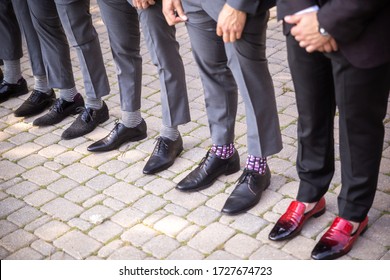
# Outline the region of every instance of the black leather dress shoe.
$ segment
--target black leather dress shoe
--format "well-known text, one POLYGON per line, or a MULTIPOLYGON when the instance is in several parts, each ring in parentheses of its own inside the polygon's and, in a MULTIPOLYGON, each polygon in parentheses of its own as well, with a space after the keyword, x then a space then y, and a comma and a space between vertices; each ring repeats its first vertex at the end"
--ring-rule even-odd
POLYGON ((204 189, 212 185, 216 181, 219 176, 224 174, 227 175, 232 174, 240 170, 240 161, 237 149, 230 158, 226 159, 222 159, 218 158, 215 154, 208 151, 206 155, 195 169, 179 182, 175 189, 187 192, 196 191, 204 189))
POLYGON ((174 141, 164 137, 160 136, 157 140, 157 142, 153 152, 146 164, 143 170, 143 174, 154 174, 158 172, 162 171, 172 166, 176 158, 183 150, 183 142, 181 136, 179 135, 178 139, 174 141))
POLYGON ((225 203, 222 210, 223 213, 231 215, 235 215, 246 211, 255 206, 260 200, 262 193, 270 184, 271 173, 267 165, 266 173, 262 175, 255 171, 245 169, 243 173, 238 180, 238 184, 237 185, 225 203))
POLYGON ((86 150, 93 152, 97 152, 110 151, 119 148, 123 144, 127 142, 137 141, 146 138, 147 134, 147 128, 146 124, 143 119, 142 122, 138 125, 136 127, 130 128, 127 127, 121 123, 118 122, 112 130, 107 136, 100 140, 90 145, 86 150))
POLYGON ((28 93, 28 89, 26 81, 24 78, 20 78, 16 84, 10 84, 3 80, 1 84, 0 85, 0 103, 1 103, 7 100, 11 97, 16 97, 28 93))

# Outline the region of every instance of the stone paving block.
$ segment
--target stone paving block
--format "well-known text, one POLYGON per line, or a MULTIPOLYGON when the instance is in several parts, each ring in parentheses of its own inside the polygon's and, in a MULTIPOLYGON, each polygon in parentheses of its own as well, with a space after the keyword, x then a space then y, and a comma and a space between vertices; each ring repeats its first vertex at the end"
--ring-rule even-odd
POLYGON ((89 231, 88 235, 103 243, 103 244, 114 238, 122 233, 123 229, 118 225, 110 221, 106 221, 101 224, 95 227, 91 230, 89 231))
POLYGON ((8 180, 24 172, 25 170, 24 168, 10 161, 6 160, 1 160, 0 163, 0 179, 8 180))
POLYGON ((112 177, 105 174, 101 174, 93 178, 84 184, 87 186, 97 191, 101 191, 116 183, 117 181, 116 179, 112 177))
POLYGON ((146 194, 146 192, 140 188, 134 186, 130 184, 123 182, 117 182, 104 190, 103 193, 127 204, 133 203, 146 194))
POLYGON ((22 132, 8 139, 10 142, 16 145, 21 145, 27 143, 25 142, 29 142, 37 136, 34 135, 26 132, 22 132))
POLYGON ((84 186, 80 186, 75 188, 65 194, 64 198, 76 203, 80 203, 92 197, 96 194, 96 191, 84 186))
POLYGON ((47 189, 58 195, 62 195, 72 189, 80 185, 76 182, 68 178, 60 178, 60 179, 47 186, 47 189))
POLYGON ((27 181, 22 181, 22 182, 11 187, 6 190, 6 194, 7 193, 14 196, 19 199, 20 198, 22 198, 27 195, 39 189, 39 187, 35 184, 31 182, 27 181))
POLYGON ((60 171, 61 174, 68 177, 73 180, 80 183, 87 181, 99 174, 100 173, 96 170, 88 166, 81 163, 76 163, 67 167, 66 167, 60 171))
POLYGON ((205 204, 207 206, 219 212, 220 212, 227 199, 229 195, 225 193, 220 193, 209 199, 205 204))
POLYGON ((152 194, 150 194, 143 197, 137 201, 132 205, 133 207, 138 209, 145 213, 152 213, 157 210, 163 207, 163 206, 168 202, 163 199, 159 197, 152 194))
POLYGON ((24 207, 19 209, 8 216, 7 219, 20 227, 22 227, 27 224, 35 220, 39 217, 43 215, 43 213, 37 209, 28 205, 24 207))
POLYGON ((42 211, 54 217, 54 218, 58 218, 62 220, 63 221, 67 221, 74 217, 78 216, 84 209, 78 205, 66 199, 60 197, 46 204, 41 207, 41 211, 42 211))
POLYGON ((66 224, 56 220, 52 220, 38 228, 34 231, 34 235, 38 236, 40 238, 45 241, 52 241, 58 238, 70 230, 70 227, 66 224))
POLYGON ((96 195, 91 197, 84 202, 82 203, 82 207, 86 208, 90 208, 96 205, 97 204, 101 204, 106 198, 107 197, 103 194, 98 194, 96 195))
POLYGON ((174 189, 164 194, 163 198, 183 207, 189 210, 195 209, 197 207, 204 204, 208 197, 198 192, 192 193, 191 194, 185 193, 178 191, 174 189))
POLYGON ((49 146, 40 150, 38 153, 38 154, 47 158, 54 158, 59 155, 67 151, 67 148, 57 144, 53 144, 49 146))
POLYGON ((53 182, 54 181, 58 180, 61 176, 61 175, 47 168, 40 166, 38 166, 22 174, 22 177, 27 180, 31 181, 36 184, 40 186, 46 186, 53 182))
POLYGON ((44 256, 47 257, 55 253, 56 249, 55 247, 48 243, 40 239, 38 239, 31 244, 31 248, 38 252, 44 256))
POLYGON ((189 246, 203 253, 209 254, 224 243, 235 234, 235 231, 229 227, 218 223, 213 223, 204 229, 188 242, 189 246))
MULTIPOLYGON (((384 234, 383 228, 384 229, 389 229, 390 227, 390 214, 386 214, 382 216, 371 226, 369 228, 364 234, 364 237, 381 245, 386 247, 390 247, 390 237, 388 234, 384 234)), ((371 218, 370 214, 369 216, 369 220, 371 218)))
POLYGON ((8 251, 4 248, 0 246, 0 260, 2 260, 6 259, 6 257, 10 255, 10 252, 8 251))
POLYGON ((24 197, 24 201, 32 206, 37 207, 41 206, 46 203, 52 200, 58 196, 52 192, 47 190, 48 189, 40 189, 24 197))
POLYGON ((383 193, 379 193, 379 191, 377 191, 374 201, 373 205, 372 207, 381 211, 389 211, 390 207, 390 194, 383 193))
POLYGON ((79 217, 93 224, 100 224, 114 214, 113 210, 105 206, 101 205, 97 205, 87 210, 79 217))
POLYGON ((0 142, 0 154, 4 154, 3 153, 12 149, 16 146, 16 145, 9 142, 0 142))
POLYGON ((38 144, 39 145, 46 147, 54 144, 59 142, 61 139, 61 137, 57 135, 52 135, 54 134, 47 133, 35 139, 34 142, 38 144))
POLYGON ((144 190, 149 191, 154 194, 158 196, 163 194, 174 188, 176 185, 176 184, 169 180, 161 178, 158 178, 150 182, 144 186, 144 190))
POLYGON ((114 253, 115 251, 121 247, 123 247, 123 242, 120 240, 117 239, 109 243, 105 246, 102 247, 98 252, 98 256, 102 258, 106 258, 110 255, 114 253))
POLYGON ((55 252, 54 254, 49 256, 47 259, 52 260, 75 260, 77 259, 68 254, 62 251, 58 251, 60 252, 55 252))
POLYGON ((250 260, 294 260, 297 259, 293 256, 289 254, 266 244, 262 246, 249 257, 250 260))
POLYGON ((182 207, 172 203, 165 205, 164 210, 165 210, 170 213, 174 215, 179 217, 183 217, 187 215, 189 211, 186 209, 182 207))
POLYGON ((121 161, 117 160, 111 160, 99 166, 98 169, 99 171, 104 172, 110 175, 116 174, 118 172, 122 170, 127 167, 127 164, 121 161))
POLYGON ((201 226, 206 226, 214 222, 221 216, 220 212, 206 206, 200 206, 190 213, 187 217, 188 220, 193 222, 201 226))
POLYGON ((80 160, 83 156, 83 155, 74 151, 68 151, 54 157, 56 158, 53 160, 66 166, 74 163, 80 160))
POLYGON ((69 226, 79 229, 79 230, 84 232, 90 230, 94 225, 92 223, 80 218, 72 218, 68 223, 69 226))
POLYGON ((183 246, 179 248, 171 253, 166 259, 169 260, 200 260, 204 259, 205 256, 199 252, 187 246, 183 246))
POLYGON ((17 230, 18 228, 18 226, 11 222, 4 219, 1 219, 0 222, 0 238, 1 238, 6 235, 17 230))
POLYGON ((115 178, 122 180, 126 182, 132 183, 136 181, 143 176, 142 170, 143 170, 145 163, 143 162, 139 162, 130 166, 115 174, 115 178))
POLYGON ((353 250, 351 250, 348 254, 348 256, 352 257, 352 259, 366 260, 375 260, 379 259, 388 251, 386 247, 374 241, 368 240, 364 235, 359 237, 353 246, 353 250))
POLYGON ((53 242, 54 246, 55 246, 63 250, 68 254, 77 259, 82 259, 90 255, 99 249, 102 245, 101 243, 90 237, 80 232, 80 231, 75 230, 70 232, 69 232, 64 235, 53 242))
POLYGON ((33 221, 24 227, 24 229, 30 232, 32 232, 39 227, 46 223, 47 223, 53 219, 48 215, 44 215, 33 221))
POLYGON ((121 235, 121 239, 124 241, 129 242, 133 245, 137 247, 141 246, 145 243, 153 238, 158 235, 158 232, 151 228, 142 224, 138 224, 126 231, 121 235))
POLYGON ((104 198, 103 205, 104 205, 114 210, 114 211, 118 211, 121 210, 126 207, 126 204, 118 200, 109 197, 105 199, 104 198))
POLYGON ((163 259, 165 258, 180 246, 180 243, 174 239, 170 237, 163 235, 158 235, 149 241, 145 243, 142 247, 142 250, 150 254, 159 259, 163 259))
POLYGON ((22 229, 17 229, 17 230, 1 238, 0 241, 1 245, 6 249, 11 252, 14 252, 22 248, 30 245, 33 241, 37 239, 37 237, 30 233, 22 229))
POLYGON ((241 259, 237 256, 222 250, 218 250, 209 255, 206 259, 207 260, 238 260, 241 259))
POLYGON ((126 208, 112 216, 111 219, 114 222, 125 228, 128 228, 135 225, 136 224, 141 222, 146 215, 146 214, 134 208, 126 208))
POLYGON ((131 246, 125 246, 123 247, 118 249, 112 254, 108 257, 108 260, 141 260, 145 259, 146 255, 144 252, 138 249, 131 246))
POLYGON ((263 190, 262 196, 258 204, 251 209, 247 211, 247 212, 252 214, 256 216, 260 216, 273 207, 276 203, 282 199, 282 196, 278 193, 269 190, 265 190, 264 192, 263 190))
POLYGON ((10 160, 13 161, 18 160, 36 152, 42 148, 43 147, 39 145, 31 142, 16 146, 16 147, 2 154, 2 158, 10 160))
POLYGON ((62 164, 55 162, 51 160, 47 161, 46 161, 43 166, 49 169, 50 170, 54 171, 58 171, 63 168, 62 164))
MULTIPOLYGON (((125 146, 123 151, 117 158, 118 160, 127 164, 133 164, 144 159, 150 155, 148 154, 147 154, 134 148, 128 147, 125 146)), ((139 142, 133 142, 133 145, 139 145, 139 142)))
POLYGON ((237 234, 230 239, 225 243, 224 248, 226 251, 238 256, 242 259, 247 259, 254 251, 258 249, 261 244, 259 241, 247 235, 243 234, 237 234))
POLYGON ((174 215, 170 215, 166 217, 165 217, 157 222, 154 226, 154 229, 167 235, 171 237, 174 237, 182 230, 189 225, 189 222, 182 218, 178 217, 174 215))
POLYGON ((247 234, 252 235, 258 232, 259 232, 259 230, 267 225, 267 222, 263 219, 259 217, 246 213, 244 214, 240 215, 236 218, 234 222, 230 224, 230 227, 247 234))
POLYGON ((311 252, 314 247, 316 243, 313 239, 309 239, 302 236, 296 236, 296 237, 288 241, 284 247, 281 249, 285 252, 292 255, 297 258, 307 260, 311 258, 311 252))
POLYGON ((19 200, 12 197, 8 197, 3 200, 0 201, 0 218, 2 219, 4 218, 15 211, 25 206, 25 203, 19 200))
POLYGON ((43 259, 43 255, 42 255, 38 252, 28 247, 24 248, 23 248, 15 252, 7 257, 6 260, 39 260, 43 259))

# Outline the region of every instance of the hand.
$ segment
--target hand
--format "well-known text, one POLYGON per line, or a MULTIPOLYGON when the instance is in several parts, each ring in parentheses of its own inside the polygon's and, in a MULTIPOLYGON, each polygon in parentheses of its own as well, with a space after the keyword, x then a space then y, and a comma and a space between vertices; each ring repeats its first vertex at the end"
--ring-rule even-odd
POLYGON ((181 22, 184 22, 188 20, 187 16, 186 16, 182 7, 181 0, 163 0, 163 13, 166 19, 167 23, 171 26, 181 22))
POLYGON ((134 8, 139 9, 146 9, 150 6, 155 4, 155 0, 133 0, 133 4, 134 8))
POLYGON ((233 8, 227 4, 225 4, 220 13, 218 19, 216 32, 218 36, 222 36, 225 43, 229 42, 233 42, 241 38, 242 33, 245 25, 247 16, 245 12, 240 11, 233 8))
POLYGON ((328 52, 337 51, 337 44, 335 40, 330 36, 324 36, 319 33, 319 25, 317 16, 317 12, 312 12, 298 15, 287 16, 283 19, 288 23, 296 25, 291 29, 291 33, 299 43, 300 46, 306 49, 306 51, 311 52, 317 51, 328 52))

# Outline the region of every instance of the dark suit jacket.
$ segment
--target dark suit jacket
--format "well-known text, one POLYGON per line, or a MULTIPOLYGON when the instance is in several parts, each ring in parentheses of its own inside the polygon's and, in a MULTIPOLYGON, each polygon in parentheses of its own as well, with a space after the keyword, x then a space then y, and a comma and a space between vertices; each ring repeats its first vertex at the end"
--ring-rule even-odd
POLYGON ((318 14, 318 19, 321 27, 334 37, 338 44, 341 52, 354 67, 365 68, 371 68, 386 63, 390 62, 390 0, 277 0, 278 18, 281 19, 287 14, 291 14, 315 4, 321 5, 318 14))

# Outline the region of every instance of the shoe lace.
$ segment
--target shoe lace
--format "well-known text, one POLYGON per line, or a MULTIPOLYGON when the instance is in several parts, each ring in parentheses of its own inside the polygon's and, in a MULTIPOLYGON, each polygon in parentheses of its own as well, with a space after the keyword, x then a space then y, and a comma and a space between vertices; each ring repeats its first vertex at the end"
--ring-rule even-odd
POLYGON ((119 128, 119 124, 120 124, 119 120, 117 120, 115 121, 115 125, 114 127, 109 134, 109 137, 113 135, 113 134, 117 134, 117 132, 119 128))
POLYGON ((238 178, 236 183, 239 184, 240 184, 247 181, 248 183, 249 185, 252 179, 253 181, 253 176, 255 172, 256 171, 250 170, 245 169, 244 171, 239 178, 238 178))
POLYGON ((83 107, 83 110, 81 114, 81 120, 82 120, 87 123, 91 121, 93 121, 93 112, 94 110, 90 108, 85 107, 84 109, 83 107))
POLYGON ((31 94, 27 100, 33 103, 37 102, 38 101, 39 101, 41 94, 42 93, 36 90, 33 90, 32 94, 31 94))
POLYGON ((168 145, 164 140, 162 137, 158 137, 155 142, 157 142, 157 145, 156 143, 155 148, 153 152, 154 155, 160 153, 160 151, 165 150, 169 149, 168 148, 168 145))
POLYGON ((66 101, 60 98, 57 98, 50 110, 51 112, 52 110, 56 112, 61 113, 63 112, 63 105, 66 101))

